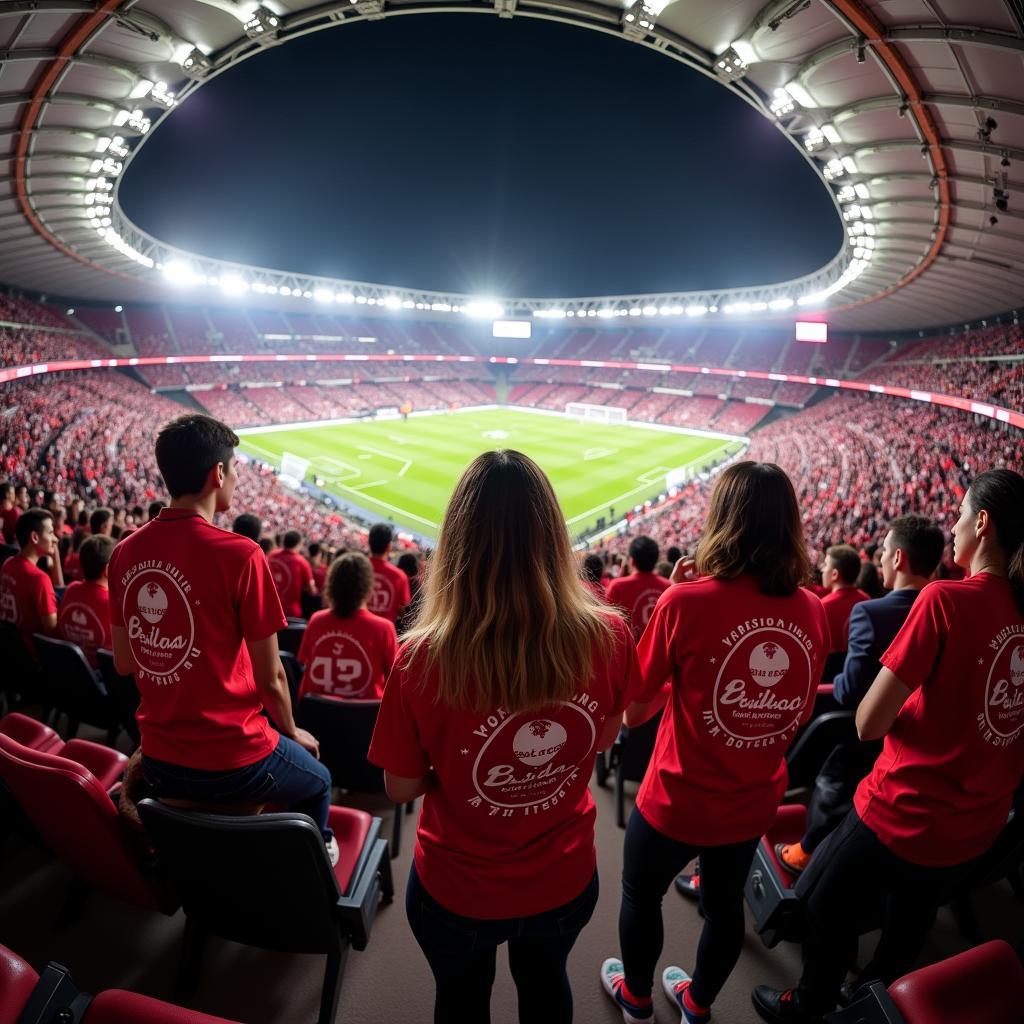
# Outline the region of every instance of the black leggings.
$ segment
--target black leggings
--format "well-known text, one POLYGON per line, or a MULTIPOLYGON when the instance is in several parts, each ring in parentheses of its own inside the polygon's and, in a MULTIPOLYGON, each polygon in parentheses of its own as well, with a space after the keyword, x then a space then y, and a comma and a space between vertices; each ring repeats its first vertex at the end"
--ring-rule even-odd
POLYGON ((701 847, 678 842, 655 830, 635 808, 630 818, 625 839, 622 900, 619 921, 619 937, 627 987, 634 996, 649 996, 652 990, 654 970, 663 948, 662 898, 675 877, 696 855, 700 857, 700 904, 705 916, 693 972, 692 997, 699 1005, 710 1006, 723 987, 739 957, 743 945, 745 924, 743 905, 744 884, 760 837, 729 845, 701 847))
POLYGON ((935 908, 944 900, 946 891, 970 870, 971 864, 948 867, 927 867, 911 863, 891 852, 852 809, 840 826, 823 842, 797 883, 796 894, 805 902, 806 924, 803 952, 803 973, 800 983, 801 1004, 808 1012, 822 1014, 834 1010, 845 973, 855 963, 858 934, 882 925, 882 933, 872 959, 859 974, 862 982, 880 980, 888 986, 913 967, 934 918, 935 908))

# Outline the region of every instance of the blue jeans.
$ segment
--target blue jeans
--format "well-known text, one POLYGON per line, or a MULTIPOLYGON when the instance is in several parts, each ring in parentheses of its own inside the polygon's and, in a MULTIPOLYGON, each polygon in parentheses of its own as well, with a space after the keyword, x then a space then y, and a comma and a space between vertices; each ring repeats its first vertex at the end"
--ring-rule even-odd
POLYGON ((230 803, 269 802, 286 804, 290 810, 309 815, 322 831, 326 843, 334 836, 328 825, 331 789, 331 777, 328 769, 298 743, 282 735, 275 750, 265 758, 250 765, 227 771, 206 771, 181 766, 142 756, 142 772, 153 789, 153 796, 230 803))
POLYGON ((468 918, 447 910, 426 892, 413 865, 406 890, 406 908, 410 926, 429 963, 436 982, 434 1024, 489 1024, 491 991, 495 976, 497 947, 508 941, 510 969, 518 992, 518 1013, 521 1024, 570 1024, 574 1010, 566 967, 568 956, 579 935, 592 916, 598 897, 598 877, 596 871, 584 891, 570 902, 546 912, 522 918, 494 920, 468 918))

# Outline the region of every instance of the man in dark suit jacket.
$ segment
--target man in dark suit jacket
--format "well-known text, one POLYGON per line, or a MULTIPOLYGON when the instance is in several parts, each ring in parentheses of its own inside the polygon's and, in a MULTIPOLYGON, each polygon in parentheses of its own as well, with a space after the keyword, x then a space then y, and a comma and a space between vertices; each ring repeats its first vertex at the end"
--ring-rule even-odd
MULTIPOLYGON (((909 515, 893 520, 883 542, 880 567, 884 586, 892 592, 880 598, 857 603, 850 613, 848 647, 843 669, 833 681, 833 698, 845 709, 855 711, 881 669, 880 659, 901 628, 915 599, 939 565, 944 547, 944 536, 939 527, 926 517, 909 515)), ((835 747, 820 770, 808 808, 807 829, 799 844, 777 844, 776 855, 795 873, 801 872, 809 863, 812 853, 849 812, 857 785, 870 769, 881 747, 881 741, 863 743, 854 738, 835 747)))

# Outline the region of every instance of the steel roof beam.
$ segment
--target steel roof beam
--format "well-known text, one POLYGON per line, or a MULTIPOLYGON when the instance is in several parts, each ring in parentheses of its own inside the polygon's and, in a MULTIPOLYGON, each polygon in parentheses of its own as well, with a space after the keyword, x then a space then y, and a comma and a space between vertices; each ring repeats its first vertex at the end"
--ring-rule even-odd
POLYGON ((35 14, 82 14, 91 12, 95 8, 95 4, 89 0, 6 0, 0 10, 0 17, 14 16, 28 13, 35 14))
MULTIPOLYGON (((1024 102, 997 97, 978 95, 961 95, 938 93, 922 93, 920 102, 940 106, 967 107, 980 110, 989 110, 1011 114, 1024 117, 1024 102)), ((835 124, 840 124, 862 114, 873 112, 880 109, 898 109, 905 103, 900 96, 880 96, 861 100, 843 107, 828 110, 823 108, 823 114, 835 124)))

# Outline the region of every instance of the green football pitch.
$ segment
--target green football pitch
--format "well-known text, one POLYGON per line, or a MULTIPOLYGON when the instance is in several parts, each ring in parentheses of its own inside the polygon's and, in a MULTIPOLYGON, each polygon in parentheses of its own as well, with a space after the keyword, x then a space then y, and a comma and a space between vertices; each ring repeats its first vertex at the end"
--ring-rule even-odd
POLYGON ((242 431, 241 450, 278 467, 285 452, 310 461, 306 480, 320 479, 324 490, 374 516, 384 517, 421 535, 436 539, 443 513, 458 477, 473 458, 485 450, 508 447, 520 450, 534 458, 550 476, 573 536, 594 531, 599 517, 607 518, 612 507, 617 518, 638 504, 665 491, 668 471, 687 466, 697 468, 717 462, 742 446, 717 437, 630 425, 601 424, 506 407, 488 407, 399 419, 356 421, 342 424, 242 431))

